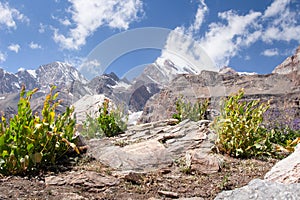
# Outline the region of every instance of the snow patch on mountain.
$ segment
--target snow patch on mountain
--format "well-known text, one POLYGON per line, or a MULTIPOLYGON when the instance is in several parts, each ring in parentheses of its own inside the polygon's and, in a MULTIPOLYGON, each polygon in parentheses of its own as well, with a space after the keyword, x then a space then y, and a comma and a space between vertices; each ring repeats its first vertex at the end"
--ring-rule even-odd
POLYGON ((36 70, 27 70, 27 71, 32 77, 37 78, 36 70))
POLYGON ((111 86, 111 88, 116 89, 123 89, 127 90, 128 89, 132 86, 131 85, 122 81, 118 82, 117 81, 116 85, 111 86))
POLYGON ((130 125, 136 125, 138 121, 138 120, 142 114, 143 112, 144 111, 141 111, 137 112, 130 112, 128 117, 128 121, 127 124, 130 125))

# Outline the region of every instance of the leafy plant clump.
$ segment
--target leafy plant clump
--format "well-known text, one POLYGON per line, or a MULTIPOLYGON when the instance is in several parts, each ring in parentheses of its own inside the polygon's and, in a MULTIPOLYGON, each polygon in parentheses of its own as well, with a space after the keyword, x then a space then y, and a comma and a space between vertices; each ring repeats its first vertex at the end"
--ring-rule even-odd
POLYGON ((46 96, 42 112, 40 117, 37 113, 33 115, 30 104, 30 100, 33 94, 37 92, 37 89, 30 91, 25 94, 25 87, 23 86, 20 93, 20 99, 18 105, 18 113, 13 118, 9 119, 9 125, 6 118, 3 115, 0 124, 0 173, 5 175, 12 174, 24 174, 33 170, 36 170, 46 166, 56 164, 57 160, 63 157, 70 150, 75 151, 79 154, 79 150, 73 142, 73 137, 75 130, 75 119, 72 117, 74 108, 67 107, 65 112, 61 115, 56 115, 55 110, 61 103, 55 99, 57 99, 58 93, 53 94, 54 86, 51 89, 50 93, 46 96))
POLYGON ((107 137, 112 137, 124 132, 127 128, 127 124, 123 112, 120 111, 120 108, 114 109, 110 109, 109 106, 109 100, 105 99, 102 105, 99 109, 99 116, 95 119, 94 119, 89 115, 87 115, 87 119, 84 123, 84 125, 82 135, 89 138, 106 136, 107 137))
POLYGON ((254 100, 247 102, 241 100, 244 95, 243 89, 236 94, 230 96, 225 100, 223 105, 221 108, 221 114, 214 120, 213 127, 217 133, 218 137, 216 142, 216 146, 219 151, 230 155, 234 157, 241 157, 245 158, 249 157, 256 156, 272 155, 273 151, 273 145, 269 140, 269 136, 267 131, 262 125, 263 119, 263 115, 269 107, 269 103, 262 103, 258 100, 254 100))
POLYGON ((300 120, 297 116, 297 110, 295 109, 277 108, 272 108, 267 111, 264 115, 264 124, 266 128, 270 131, 270 141, 275 144, 276 148, 277 151, 285 153, 290 153, 294 151, 296 145, 300 143, 300 120))
POLYGON ((86 113, 86 119, 83 123, 83 127, 80 133, 86 138, 88 139, 95 138, 99 138, 104 136, 104 134, 97 119, 92 117, 91 114, 86 113))
POLYGON ((190 102, 185 101, 181 96, 176 102, 176 109, 177 113, 173 114, 173 118, 176 119, 180 120, 178 121, 180 122, 186 119, 189 119, 193 121, 198 121, 204 119, 207 112, 207 110, 209 106, 209 100, 207 99, 200 101, 200 100, 193 104, 190 102))

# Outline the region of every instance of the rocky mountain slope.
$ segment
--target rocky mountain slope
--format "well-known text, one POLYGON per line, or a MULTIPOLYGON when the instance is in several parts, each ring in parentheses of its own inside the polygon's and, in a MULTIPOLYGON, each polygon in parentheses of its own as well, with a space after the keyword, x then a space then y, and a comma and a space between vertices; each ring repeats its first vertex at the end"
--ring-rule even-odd
MULTIPOLYGON (((1 69, 0 70, 0 110, 5 112, 8 115, 16 113, 21 85, 24 85, 28 91, 38 87, 39 91, 32 97, 32 106, 34 111, 35 111, 41 108, 45 93, 48 93, 51 85, 56 85, 57 87, 56 91, 60 92, 59 98, 64 100, 60 110, 76 102, 86 96, 95 96, 95 98, 100 94, 112 100, 116 104, 124 106, 134 112, 142 110, 146 102, 151 96, 159 91, 158 85, 152 81, 144 81, 140 78, 132 83, 125 79, 120 79, 113 73, 98 76, 89 81, 73 67, 68 64, 60 62, 54 62, 41 66, 35 70, 26 70, 22 69, 14 74, 1 69)), ((99 101, 96 105, 90 102, 90 106, 97 109, 99 105, 99 101)))
POLYGON ((204 71, 197 75, 186 74, 177 76, 169 85, 165 87, 158 93, 148 100, 144 108, 143 113, 140 119, 140 123, 150 122, 169 118, 176 112, 175 107, 175 103, 179 96, 182 96, 192 102, 205 98, 211 98, 211 109, 219 109, 219 105, 221 98, 237 91, 242 88, 245 88, 245 99, 253 99, 272 100, 272 105, 275 106, 293 110, 300 116, 300 46, 294 55, 288 58, 281 64, 274 69, 273 73, 264 75, 254 74, 241 74, 228 67, 221 69, 220 72, 204 71))
POLYGON ((2 69, 0 69, 0 110, 5 112, 7 116, 8 115, 16 113, 17 107, 17 103, 19 99, 19 94, 21 85, 25 85, 27 90, 31 90, 38 87, 39 91, 33 96, 32 103, 33 110, 37 110, 41 108, 43 100, 45 93, 49 92, 51 85, 56 85, 57 89, 60 93, 60 99, 64 99, 62 106, 64 106, 59 108, 62 112, 63 107, 70 105, 74 102, 82 97, 87 94, 91 94, 91 89, 85 86, 88 82, 76 69, 69 65, 65 63, 58 62, 54 62, 49 64, 40 66, 37 70, 26 70, 20 69, 17 73, 13 74, 2 69))

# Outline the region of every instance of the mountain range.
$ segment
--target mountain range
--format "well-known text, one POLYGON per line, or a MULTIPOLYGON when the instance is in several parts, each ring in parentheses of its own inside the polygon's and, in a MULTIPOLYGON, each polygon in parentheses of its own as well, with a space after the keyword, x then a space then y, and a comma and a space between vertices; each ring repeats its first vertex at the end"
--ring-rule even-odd
POLYGON ((287 58, 284 62, 277 66, 271 74, 265 75, 261 75, 253 73, 243 73, 237 72, 229 67, 222 68, 219 72, 203 70, 199 72, 191 67, 177 66, 169 59, 161 60, 147 66, 141 74, 131 81, 125 79, 121 79, 113 73, 100 75, 88 81, 77 69, 66 63, 58 62, 42 65, 35 70, 27 70, 21 69, 16 73, 11 73, 0 68, 0 109, 7 115, 15 114, 17 110, 17 103, 19 99, 20 86, 24 85, 28 91, 39 87, 39 90, 33 97, 31 104, 34 112, 40 110, 46 93, 48 93, 51 85, 57 85, 56 91, 60 92, 59 98, 64 100, 58 112, 63 111, 64 107, 74 104, 80 107, 80 102, 90 103, 91 110, 97 110, 99 103, 99 95, 104 98, 108 98, 118 105, 123 105, 131 112, 143 111, 140 121, 145 122, 153 121, 165 117, 169 117, 174 110, 174 103, 178 95, 182 95, 194 101, 200 98, 204 98, 208 97, 217 99, 243 87, 248 95, 263 97, 271 96, 279 101, 283 101, 278 96, 290 97, 296 102, 299 100, 300 72, 300 45, 295 54, 287 58))

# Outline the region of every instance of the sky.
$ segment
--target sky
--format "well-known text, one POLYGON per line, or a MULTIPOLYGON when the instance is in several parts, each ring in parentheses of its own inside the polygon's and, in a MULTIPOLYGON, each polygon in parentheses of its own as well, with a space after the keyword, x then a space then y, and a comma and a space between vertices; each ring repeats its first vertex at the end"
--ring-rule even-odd
MULTIPOLYGON (((45 1, 37 0, 0 0, 0 67, 14 73, 21 69, 35 69, 42 65, 56 61, 67 62, 77 68, 89 78, 104 72, 114 71, 118 76, 122 76, 131 70, 156 61, 160 58, 167 58, 176 60, 172 53, 195 65, 207 57, 212 61, 213 67, 209 65, 207 69, 215 70, 224 66, 229 66, 238 71, 246 72, 269 73, 288 56, 292 55, 300 43, 300 0, 170 0, 49 0, 45 1)), ((178 60, 174 63, 179 65, 185 63, 178 60)))

